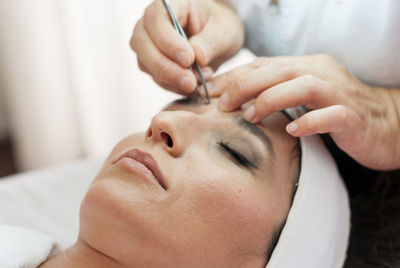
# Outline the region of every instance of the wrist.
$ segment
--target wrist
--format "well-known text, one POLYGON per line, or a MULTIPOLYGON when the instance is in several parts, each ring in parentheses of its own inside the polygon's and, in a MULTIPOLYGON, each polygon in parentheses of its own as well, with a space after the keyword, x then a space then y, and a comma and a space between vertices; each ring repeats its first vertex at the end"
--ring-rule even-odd
POLYGON ((391 101, 391 108, 393 116, 394 123, 393 123, 395 127, 393 136, 395 140, 393 148, 394 148, 394 169, 400 169, 400 89, 391 89, 387 90, 389 97, 391 101))
POLYGON ((383 119, 386 125, 384 135, 387 151, 388 158, 387 159, 388 162, 383 164, 383 168, 381 169, 387 170, 400 169, 400 89, 377 88, 378 92, 382 97, 383 105, 386 105, 387 109, 386 118, 383 119))
POLYGON ((197 62, 202 66, 208 65, 214 69, 217 69, 219 65, 227 60, 238 52, 243 47, 245 36, 245 27, 233 8, 228 2, 221 0, 211 0, 207 2, 206 11, 208 15, 208 19, 205 28, 203 32, 191 37, 191 41, 192 45, 197 45, 197 43, 203 43, 196 38, 203 38, 205 45, 201 46, 203 53, 198 53, 195 51, 197 62), (222 36, 221 33, 227 33, 222 36), (207 29, 207 34, 204 33, 207 29))

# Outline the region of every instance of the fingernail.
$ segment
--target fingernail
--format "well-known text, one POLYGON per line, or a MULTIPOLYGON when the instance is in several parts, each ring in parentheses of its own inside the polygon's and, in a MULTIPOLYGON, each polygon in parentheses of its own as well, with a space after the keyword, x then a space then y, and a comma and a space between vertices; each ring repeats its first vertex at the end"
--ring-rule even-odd
POLYGON ((180 88, 186 92, 190 92, 194 89, 195 85, 194 85, 192 80, 191 78, 187 76, 183 76, 180 81, 180 88))
POLYGON ((247 121, 252 122, 254 120, 255 114, 255 108, 253 104, 250 108, 248 108, 244 114, 244 117, 247 121))
POLYGON ((227 110, 229 105, 230 99, 229 95, 226 93, 225 93, 220 97, 219 102, 219 107, 223 110, 227 110))
POLYGON ((290 134, 294 134, 298 129, 298 124, 293 122, 289 124, 288 124, 286 128, 286 131, 290 134))
POLYGON ((189 61, 189 59, 186 53, 184 52, 178 52, 176 56, 177 59, 180 64, 186 67, 187 66, 190 64, 189 61))

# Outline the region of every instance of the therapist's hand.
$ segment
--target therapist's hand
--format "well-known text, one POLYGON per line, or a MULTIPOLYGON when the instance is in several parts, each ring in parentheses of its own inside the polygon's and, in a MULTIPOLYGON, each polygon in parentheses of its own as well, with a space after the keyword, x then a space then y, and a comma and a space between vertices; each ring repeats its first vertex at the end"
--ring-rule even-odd
POLYGON ((399 114, 400 104, 398 96, 400 91, 374 88, 363 83, 351 74, 331 57, 324 55, 314 55, 316 56, 260 58, 249 64, 236 69, 213 79, 210 86, 211 95, 216 96, 223 94, 219 100, 220 109, 227 111, 235 110, 250 99, 255 98, 255 102, 245 111, 244 116, 248 121, 255 123, 274 112, 288 108, 303 105, 307 107, 310 111, 287 126, 288 133, 296 137, 305 136, 318 133, 329 133, 340 148, 361 164, 372 169, 386 170, 400 168, 400 121, 399 114))
POLYGON ((131 40, 131 48, 136 52, 139 66, 141 70, 151 75, 155 82, 164 88, 180 94, 188 94, 192 92, 197 84, 196 76, 186 67, 193 65, 195 58, 201 67, 206 80, 212 79, 213 70, 234 54, 242 47, 244 40, 244 30, 241 22, 231 8, 223 0, 170 0, 173 11, 187 34, 189 42, 179 35, 175 30, 166 9, 161 0, 156 0, 147 7, 143 16, 136 25, 131 40))

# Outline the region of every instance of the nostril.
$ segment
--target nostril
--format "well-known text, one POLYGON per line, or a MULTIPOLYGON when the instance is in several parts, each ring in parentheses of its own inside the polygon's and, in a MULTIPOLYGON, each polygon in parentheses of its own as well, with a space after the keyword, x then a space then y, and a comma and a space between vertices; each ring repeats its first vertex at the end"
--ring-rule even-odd
POLYGON ((146 136, 149 138, 153 137, 152 136, 152 130, 150 127, 147 131, 146 136))
POLYGON ((173 146, 173 141, 171 137, 167 133, 163 132, 162 131, 161 136, 162 140, 166 143, 168 147, 172 148, 173 146))

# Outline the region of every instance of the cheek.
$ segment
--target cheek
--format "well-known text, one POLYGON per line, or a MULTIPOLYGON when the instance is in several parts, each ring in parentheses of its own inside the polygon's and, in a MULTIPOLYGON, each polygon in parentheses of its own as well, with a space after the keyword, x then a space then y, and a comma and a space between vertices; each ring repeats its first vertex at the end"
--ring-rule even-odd
POLYGON ((150 192, 136 191, 137 187, 133 186, 129 183, 121 180, 101 179, 93 184, 87 193, 81 205, 80 214, 80 237, 96 248, 118 259, 129 259, 137 253, 138 248, 157 248, 157 232, 161 227, 156 220, 162 212, 159 205, 161 197, 150 192))
POLYGON ((266 185, 261 184, 257 184, 253 177, 245 172, 242 173, 235 170, 217 168, 202 170, 196 170, 192 168, 192 177, 187 179, 192 181, 190 189, 186 189, 185 194, 180 200, 180 207, 183 208, 182 215, 185 215, 185 224, 192 226, 196 226, 196 230, 190 230, 199 234, 207 243, 218 244, 220 248, 228 247, 229 250, 237 249, 238 252, 248 251, 249 244, 257 244, 257 248, 261 251, 267 243, 276 220, 274 213, 274 206, 276 202, 270 198, 266 185))
POLYGON ((89 243, 94 247, 101 251, 116 256, 109 250, 118 249, 118 244, 114 243, 119 240, 117 238, 126 236, 126 230, 124 222, 121 218, 121 216, 126 208, 121 206, 121 200, 110 190, 110 186, 114 188, 113 185, 108 185, 108 180, 102 180, 93 184, 87 193, 81 205, 80 212, 80 230, 79 234, 80 238, 89 243))
POLYGON ((146 212, 143 208, 148 208, 148 202, 130 190, 133 186, 128 183, 120 180, 101 179, 95 182, 90 188, 82 202, 80 211, 81 219, 81 224, 84 219, 89 219, 88 224, 99 227, 103 225, 107 227, 107 229, 115 229, 126 230, 127 228, 133 220, 135 214, 140 213, 146 216, 146 212), (144 211, 137 211, 141 209, 144 211))

